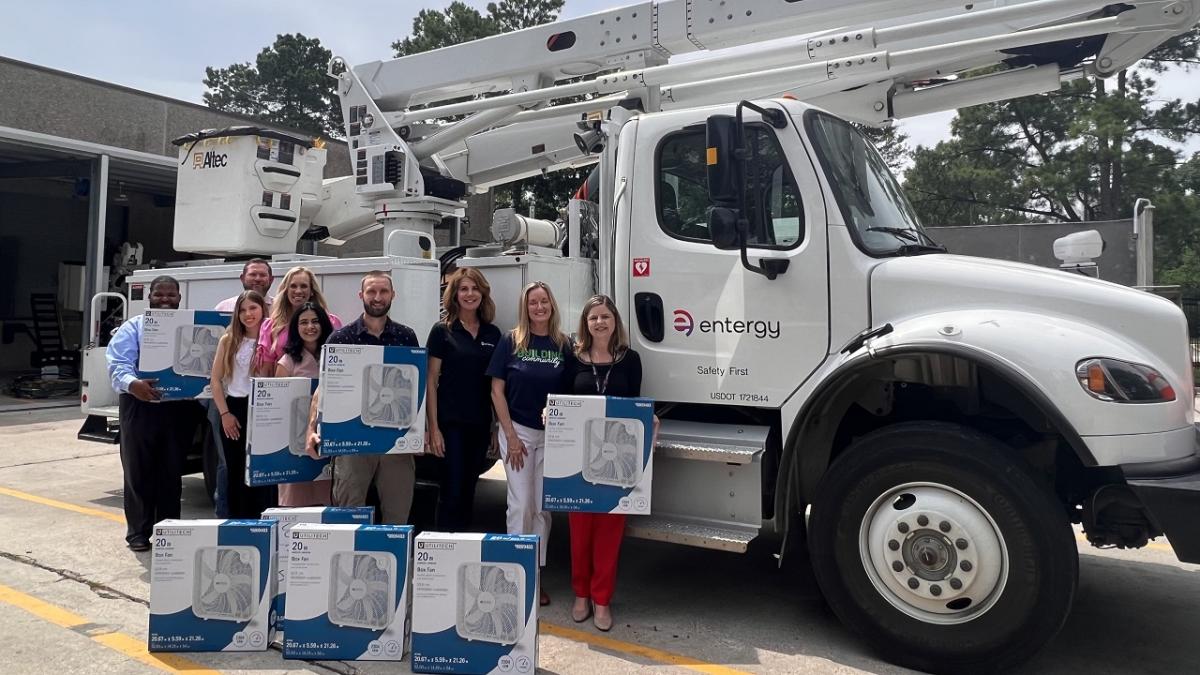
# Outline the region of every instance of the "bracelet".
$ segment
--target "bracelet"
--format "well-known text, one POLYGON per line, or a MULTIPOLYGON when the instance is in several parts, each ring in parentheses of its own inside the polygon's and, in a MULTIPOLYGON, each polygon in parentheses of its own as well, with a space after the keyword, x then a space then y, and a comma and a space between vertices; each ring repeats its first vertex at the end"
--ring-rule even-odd
POLYGON ((231 411, 220 412, 220 416, 223 416, 232 414, 231 411))

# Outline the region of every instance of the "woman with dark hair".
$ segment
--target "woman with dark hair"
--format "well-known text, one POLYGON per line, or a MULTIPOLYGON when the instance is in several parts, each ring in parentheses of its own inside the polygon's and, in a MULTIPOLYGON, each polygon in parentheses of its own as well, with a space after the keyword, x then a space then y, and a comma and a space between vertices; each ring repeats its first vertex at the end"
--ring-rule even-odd
POLYGON ((490 296, 490 284, 477 268, 464 267, 449 275, 442 302, 446 317, 432 327, 426 344, 428 351, 428 378, 427 413, 430 439, 428 453, 442 459, 436 529, 448 532, 464 531, 470 527, 476 483, 489 446, 492 415, 490 379, 485 372, 501 336, 500 330, 492 324, 496 308, 490 296))
MULTIPOLYGON (((329 316, 319 303, 307 302, 297 308, 293 314, 287 329, 288 340, 275 367, 274 377, 307 377, 313 379, 319 378, 319 359, 321 348, 334 330, 329 316)), ((278 485, 279 503, 283 507, 327 506, 332 504, 331 479, 323 478, 317 480, 282 484, 278 485)))
MULTIPOLYGON (((628 336, 615 303, 608 296, 595 295, 585 303, 579 322, 576 345, 566 364, 563 393, 577 395, 636 397, 641 393, 642 369, 639 354, 630 348, 628 336)), ((601 631, 609 631, 613 624, 610 604, 614 589, 619 551, 624 532, 626 516, 619 514, 584 513, 570 512, 568 516, 571 543, 572 585, 576 595, 571 618, 581 623, 594 614, 593 624, 601 631)))
POLYGON ((210 380, 212 400, 219 413, 222 430, 221 444, 230 479, 228 483, 229 515, 233 518, 259 518, 263 510, 273 505, 275 489, 267 487, 250 487, 245 484, 246 458, 245 433, 252 376, 263 375, 263 362, 258 345, 259 334, 267 306, 264 297, 256 291, 243 291, 236 300, 230 324, 220 339, 214 360, 210 380))

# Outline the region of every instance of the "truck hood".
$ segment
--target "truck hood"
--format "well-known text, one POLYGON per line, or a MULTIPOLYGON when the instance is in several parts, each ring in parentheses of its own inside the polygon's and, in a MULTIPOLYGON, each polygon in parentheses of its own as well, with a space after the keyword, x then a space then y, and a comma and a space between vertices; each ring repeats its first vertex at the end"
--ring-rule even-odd
POLYGON ((1061 271, 1001 260, 944 254, 927 255, 887 259, 874 268, 871 275, 871 325, 902 322, 905 318, 962 309, 983 310, 990 308, 1036 313, 1092 326, 1099 331, 1136 346, 1157 361, 1156 367, 1167 367, 1178 372, 1189 361, 1186 320, 1182 311, 1168 300, 1142 291, 1061 271))

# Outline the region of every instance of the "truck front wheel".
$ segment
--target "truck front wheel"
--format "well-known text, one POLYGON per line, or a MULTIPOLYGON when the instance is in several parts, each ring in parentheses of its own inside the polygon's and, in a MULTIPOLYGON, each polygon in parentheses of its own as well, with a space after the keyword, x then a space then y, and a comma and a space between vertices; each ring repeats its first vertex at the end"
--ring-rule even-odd
POLYGON ((1013 451, 996 440, 963 426, 919 421, 884 428, 859 439, 833 463, 817 491, 810 518, 809 545, 814 572, 826 599, 843 622, 866 637, 871 646, 896 663, 932 672, 970 672, 1002 670, 1029 658, 1059 631, 1070 609, 1078 575, 1077 551, 1065 510, 1013 456, 1013 451))

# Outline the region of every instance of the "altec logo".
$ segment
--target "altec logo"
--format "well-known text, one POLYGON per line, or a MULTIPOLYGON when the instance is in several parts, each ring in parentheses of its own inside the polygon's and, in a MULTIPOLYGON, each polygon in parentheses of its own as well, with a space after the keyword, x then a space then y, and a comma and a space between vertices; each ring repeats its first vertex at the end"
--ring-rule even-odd
POLYGON ((193 169, 197 169, 218 168, 227 166, 228 157, 227 154, 210 150, 202 153, 198 152, 193 154, 193 169))
POLYGON ((694 332, 736 334, 752 335, 760 339, 778 339, 781 334, 781 322, 764 320, 736 320, 728 318, 715 320, 705 320, 696 322, 689 311, 677 308, 674 312, 674 330, 690 337, 694 332))

